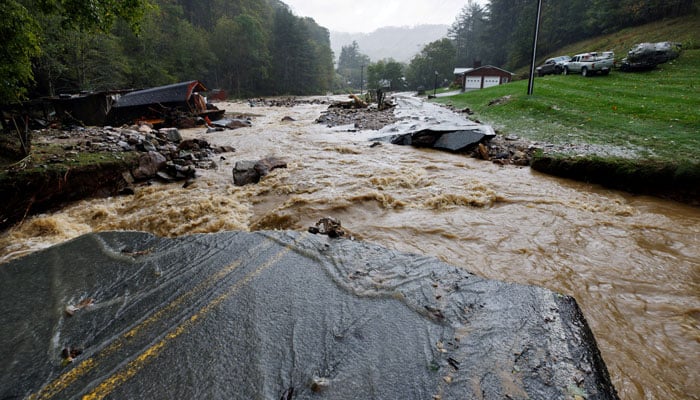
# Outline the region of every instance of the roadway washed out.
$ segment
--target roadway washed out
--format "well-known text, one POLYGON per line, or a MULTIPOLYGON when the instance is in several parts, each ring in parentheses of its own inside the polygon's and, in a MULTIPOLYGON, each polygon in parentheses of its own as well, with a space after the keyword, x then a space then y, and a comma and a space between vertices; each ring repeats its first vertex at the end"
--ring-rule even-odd
POLYGON ((255 233, 231 232, 185 236, 169 239, 138 232, 95 232, 10 262, 0 269, 0 296, 6 308, 0 317, 0 335, 5 353, 0 369, 0 398, 62 399, 66 398, 231 399, 400 399, 613 399, 618 398, 588 326, 574 299, 542 288, 485 279, 427 256, 406 254, 367 243, 291 231, 264 231, 255 233))

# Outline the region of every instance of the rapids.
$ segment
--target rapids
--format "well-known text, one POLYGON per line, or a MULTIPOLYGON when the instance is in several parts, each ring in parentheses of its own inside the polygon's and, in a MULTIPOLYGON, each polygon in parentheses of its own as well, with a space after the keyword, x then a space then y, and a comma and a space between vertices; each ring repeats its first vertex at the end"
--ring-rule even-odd
MULTIPOLYGON (((253 127, 206 134, 202 128, 184 131, 182 136, 204 138, 213 145, 232 145, 237 151, 223 156, 216 170, 198 171, 199 177, 192 186, 154 184, 137 187, 134 196, 82 201, 51 214, 35 216, 0 235, 0 262, 94 231, 137 230, 167 236, 234 230, 304 229, 326 216, 337 217, 352 236, 398 250, 430 255, 485 277, 541 286, 575 297, 589 322, 621 399, 700 399, 700 209, 650 197, 635 196, 587 184, 549 177, 524 168, 499 166, 456 154, 385 144, 371 148, 368 139, 380 136, 376 131, 336 132, 314 122, 326 106, 304 104, 291 108, 249 107, 248 103, 227 103, 219 105, 234 113, 254 113, 253 127), (231 170, 236 160, 257 160, 270 155, 286 158, 289 168, 275 170, 256 185, 234 187, 231 170), (297 121, 281 122, 284 116, 291 116, 297 121)), ((404 99, 398 115, 406 118, 402 126, 434 120, 455 119, 456 115, 417 100, 404 99)))

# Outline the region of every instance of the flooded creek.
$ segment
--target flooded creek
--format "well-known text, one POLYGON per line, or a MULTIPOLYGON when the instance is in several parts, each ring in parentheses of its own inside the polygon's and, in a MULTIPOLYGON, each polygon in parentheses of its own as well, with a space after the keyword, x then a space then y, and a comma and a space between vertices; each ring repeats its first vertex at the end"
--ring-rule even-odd
MULTIPOLYGON (((213 145, 235 147, 237 152, 224 154, 216 170, 198 171, 199 178, 187 189, 178 184, 139 186, 133 196, 83 201, 51 214, 32 217, 0 236, 0 262, 92 231, 137 230, 167 236, 234 230, 305 229, 326 215, 338 218, 353 237, 402 251, 431 255, 484 277, 541 286, 575 297, 589 322, 621 399, 700 399, 700 209, 650 197, 634 196, 592 185, 549 177, 521 167, 501 166, 455 154, 388 144, 372 147, 368 139, 379 136, 376 131, 337 132, 315 123, 325 105, 301 105, 294 107, 251 107, 246 103, 227 103, 220 105, 233 113, 254 113, 253 127, 207 134, 203 128, 183 131, 183 136, 203 138, 213 145), (234 187, 230 171, 237 160, 256 160, 274 155, 288 160, 288 168, 275 170, 257 185, 234 187), (297 121, 281 122, 286 115, 297 121)), ((439 120, 446 111, 408 99, 404 116, 424 114, 439 120)), ((409 118, 404 124, 421 122, 409 118)))

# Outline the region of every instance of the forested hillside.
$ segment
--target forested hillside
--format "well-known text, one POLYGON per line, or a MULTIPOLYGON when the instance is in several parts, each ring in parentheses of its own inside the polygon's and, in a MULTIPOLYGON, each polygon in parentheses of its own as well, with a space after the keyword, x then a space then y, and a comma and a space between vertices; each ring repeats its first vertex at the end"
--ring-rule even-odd
POLYGON ((147 87, 187 80, 200 79, 210 88, 224 88, 233 96, 294 93, 299 94, 318 93, 330 89, 334 75, 328 30, 317 25, 312 19, 294 16, 287 5, 278 0, 134 0, 123 1, 105 0, 92 1, 94 8, 86 7, 83 0, 5 0, 1 6, 5 21, 18 21, 14 26, 9 24, 2 28, 4 38, 11 37, 15 39, 9 46, 7 40, 1 48, 0 75, 3 85, 0 103, 14 102, 26 95, 33 97, 85 90, 98 90, 147 87))

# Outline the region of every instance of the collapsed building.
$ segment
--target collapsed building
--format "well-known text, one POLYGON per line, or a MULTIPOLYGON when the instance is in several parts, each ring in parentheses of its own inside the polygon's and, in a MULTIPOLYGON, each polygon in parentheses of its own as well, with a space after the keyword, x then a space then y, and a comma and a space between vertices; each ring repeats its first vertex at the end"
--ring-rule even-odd
POLYGON ((53 123, 61 123, 65 125, 98 126, 147 122, 155 126, 187 128, 223 117, 224 112, 208 102, 203 94, 209 90, 199 80, 194 80, 141 90, 121 90, 62 95, 37 99, 5 107, 1 110, 3 127, 10 129, 26 129, 30 126, 46 127, 53 123))

